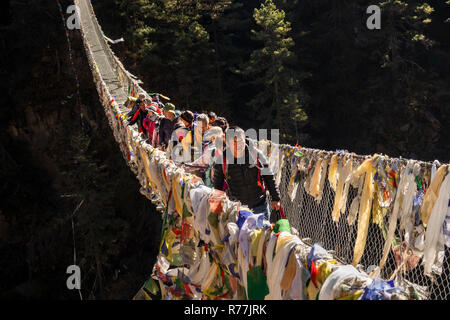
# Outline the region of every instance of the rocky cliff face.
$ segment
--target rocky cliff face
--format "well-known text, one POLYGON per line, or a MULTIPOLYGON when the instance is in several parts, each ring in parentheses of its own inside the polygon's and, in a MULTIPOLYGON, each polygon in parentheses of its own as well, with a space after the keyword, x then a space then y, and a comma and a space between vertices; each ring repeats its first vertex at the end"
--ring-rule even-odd
MULTIPOLYGON (((79 299, 78 292, 70 291, 66 288, 66 267, 74 263, 74 241, 76 250, 76 263, 81 267, 83 298, 109 298, 127 299, 132 297, 150 274, 158 245, 160 217, 153 207, 139 192, 139 184, 127 166, 113 137, 97 95, 78 31, 69 32, 73 53, 73 59, 80 84, 80 99, 78 99, 74 75, 68 53, 68 46, 59 12, 55 2, 41 1, 29 1, 25 4, 11 1, 12 23, 2 28, 1 38, 1 93, 0 132, 0 197, 2 201, 0 207, 0 296, 7 298, 32 298, 79 299)), ((69 1, 61 1, 62 6, 69 5, 69 1)))

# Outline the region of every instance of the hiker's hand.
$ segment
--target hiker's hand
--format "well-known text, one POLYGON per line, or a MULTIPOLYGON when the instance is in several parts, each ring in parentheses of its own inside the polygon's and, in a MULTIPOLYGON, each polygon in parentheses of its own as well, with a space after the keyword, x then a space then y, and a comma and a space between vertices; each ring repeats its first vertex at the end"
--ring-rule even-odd
POLYGON ((272 201, 271 203, 273 211, 274 210, 279 211, 281 206, 279 201, 272 201))

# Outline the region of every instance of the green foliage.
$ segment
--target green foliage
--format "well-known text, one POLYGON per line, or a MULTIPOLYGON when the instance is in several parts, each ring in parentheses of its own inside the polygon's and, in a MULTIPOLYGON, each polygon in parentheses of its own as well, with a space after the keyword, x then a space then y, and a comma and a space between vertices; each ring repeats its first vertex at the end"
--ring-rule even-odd
MULTIPOLYGON (((447 128, 449 99, 448 94, 450 47, 448 42, 450 9, 448 1, 441 0, 417 1, 388 0, 371 3, 365 0, 271 0, 183 1, 115 0, 117 14, 127 29, 121 57, 129 68, 143 79, 146 87, 169 95, 179 108, 190 108, 196 111, 211 110, 225 116, 233 123, 248 128, 281 128, 283 142, 328 149, 347 149, 361 153, 383 152, 395 156, 430 158, 435 157, 448 158, 448 147, 440 148, 449 132, 447 128), (378 4, 381 8, 381 30, 368 30, 366 9, 369 4, 378 4), (426 151, 420 145, 429 145, 426 151)), ((106 27, 112 23, 104 19, 100 23, 106 27)))
POLYGON ((211 61, 213 57, 213 48, 210 42, 210 36, 203 24, 203 20, 215 18, 227 5, 228 1, 219 1, 213 4, 209 1, 150 1, 146 0, 126 1, 115 0, 119 9, 126 18, 128 27, 128 34, 133 58, 141 60, 140 67, 152 72, 152 83, 157 92, 169 92, 174 87, 178 88, 175 98, 183 108, 192 108, 200 104, 211 104, 210 99, 206 99, 207 94, 214 91, 209 80, 204 78, 205 74, 214 73, 214 68, 211 61))
POLYGON ((285 125, 287 119, 295 123, 299 120, 305 120, 306 116, 303 111, 299 95, 299 82, 294 71, 291 67, 296 64, 296 58, 291 50, 294 46, 294 41, 289 35, 291 28, 291 23, 285 20, 285 12, 277 8, 272 0, 266 0, 259 9, 254 9, 254 19, 259 29, 252 31, 252 39, 262 44, 262 47, 253 51, 247 66, 242 73, 249 77, 252 84, 258 87, 258 92, 248 103, 254 113, 260 115, 258 119, 263 127, 269 128, 275 125, 282 130, 282 134, 287 131, 285 125), (262 108, 264 109, 264 113, 257 112, 262 108))

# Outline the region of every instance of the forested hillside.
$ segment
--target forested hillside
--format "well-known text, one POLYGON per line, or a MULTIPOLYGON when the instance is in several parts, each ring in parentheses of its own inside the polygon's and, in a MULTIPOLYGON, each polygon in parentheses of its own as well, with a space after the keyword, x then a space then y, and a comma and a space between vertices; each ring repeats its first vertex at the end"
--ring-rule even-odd
MULTIPOLYGON (((34 1, 11 1, 10 22, 4 20, 0 30, 1 93, 0 132, 0 289, 0 299, 80 299, 77 290, 68 290, 66 268, 75 262, 81 269, 83 299, 130 299, 147 278, 156 258, 160 221, 160 215, 148 200, 139 193, 140 185, 124 160, 109 127, 93 81, 79 31, 70 32, 73 60, 80 84, 81 105, 77 102, 76 83, 70 59, 65 31, 56 1, 42 0, 34 1), (83 113, 83 127, 79 120, 83 113)), ((74 1, 60 1, 64 9, 74 1)))
POLYGON ((230 118, 232 122, 247 128, 281 128, 284 142, 331 150, 344 149, 365 154, 380 152, 390 155, 430 160, 436 158, 445 161, 449 159, 450 79, 450 6, 447 0, 417 1, 292 0, 246 0, 195 0, 177 1, 125 0, 105 1, 97 0, 94 4, 102 26, 109 37, 124 37, 126 41, 112 46, 128 67, 143 80, 148 90, 163 93, 171 97, 178 107, 199 110, 213 110, 230 118), (378 4, 381 9, 381 30, 369 30, 365 24, 370 15, 365 12, 370 4, 378 4))

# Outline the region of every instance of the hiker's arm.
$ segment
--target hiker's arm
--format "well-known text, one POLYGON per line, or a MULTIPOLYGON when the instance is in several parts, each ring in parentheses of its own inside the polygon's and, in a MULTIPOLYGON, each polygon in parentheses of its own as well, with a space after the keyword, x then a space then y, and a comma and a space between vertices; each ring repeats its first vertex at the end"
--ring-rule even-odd
POLYGON ((132 120, 128 122, 128 125, 131 126, 135 124, 136 124, 137 120, 132 120))
POLYGON ((260 163, 260 165, 264 168, 261 173, 261 176, 264 181, 272 199, 272 202, 279 202, 280 200, 280 195, 278 187, 276 185, 274 176, 272 171, 269 166, 269 162, 268 158, 264 156, 260 150, 258 150, 258 156, 260 163))
POLYGON ((140 110, 138 110, 133 116, 128 123, 129 126, 131 126, 135 124, 138 120, 138 115, 139 117, 140 110))
POLYGON ((219 160, 219 164, 215 164, 214 169, 214 175, 212 181, 212 182, 214 189, 221 190, 223 189, 224 179, 223 168, 219 160))
POLYGON ((270 194, 272 201, 276 201, 276 202, 280 201, 280 195, 278 187, 276 185, 274 177, 272 173, 271 175, 262 175, 262 177, 264 180, 266 184, 268 190, 270 194))

